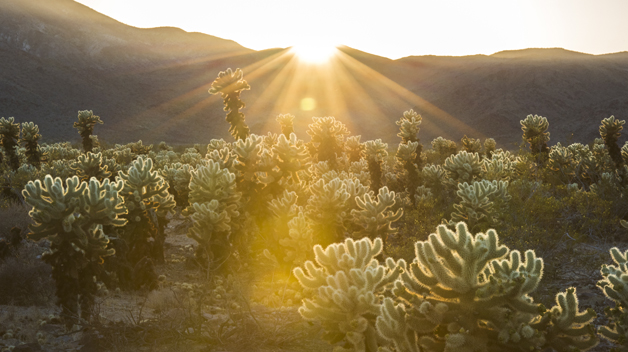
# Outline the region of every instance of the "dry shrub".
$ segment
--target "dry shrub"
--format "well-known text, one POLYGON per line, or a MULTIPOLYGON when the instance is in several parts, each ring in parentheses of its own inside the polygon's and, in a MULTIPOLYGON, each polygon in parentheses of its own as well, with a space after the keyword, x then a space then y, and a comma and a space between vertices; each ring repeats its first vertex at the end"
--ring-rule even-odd
POLYGON ((14 202, 10 202, 0 206, 0 237, 4 237, 8 235, 11 228, 18 227, 22 230, 22 234, 25 235, 28 231, 28 225, 31 224, 31 219, 28 213, 29 209, 25 206, 14 202))
POLYGON ((43 248, 33 243, 25 243, 18 249, 14 250, 10 255, 0 262, 0 304, 11 304, 24 306, 35 305, 42 305, 50 303, 54 297, 55 287, 53 279, 51 277, 51 267, 38 259, 42 252, 43 248))

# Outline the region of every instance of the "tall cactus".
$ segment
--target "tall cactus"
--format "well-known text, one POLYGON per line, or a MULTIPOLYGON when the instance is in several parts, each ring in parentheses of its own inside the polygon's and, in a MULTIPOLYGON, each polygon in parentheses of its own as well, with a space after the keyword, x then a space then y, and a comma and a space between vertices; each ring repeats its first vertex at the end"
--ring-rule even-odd
POLYGON ((227 113, 226 120, 230 125, 229 131, 233 137, 237 140, 245 139, 249 136, 250 132, 249 128, 245 122, 244 114, 239 111, 246 106, 239 97, 243 90, 251 89, 246 80, 243 79, 243 71, 237 68, 235 72, 229 68, 225 71, 221 71, 216 79, 212 83, 209 93, 213 95, 220 93, 223 99, 224 109, 227 113))
POLYGON ((38 126, 31 122, 26 123, 22 123, 22 140, 24 143, 26 150, 25 154, 29 163, 39 169, 41 168, 41 163, 43 155, 44 156, 38 143, 38 142, 41 137, 38 126))
POLYGON ((6 120, 3 116, 0 120, 0 141, 5 152, 9 160, 9 164, 12 170, 15 171, 20 167, 20 162, 19 157, 17 152, 19 137, 20 139, 20 125, 17 123, 15 123, 14 117, 10 117, 6 120))
POLYGON ((104 124, 100 117, 93 114, 93 111, 90 110, 78 111, 78 122, 74 122, 73 127, 77 129, 82 139, 83 148, 85 153, 92 151, 93 147, 93 141, 90 137, 92 136, 93 130, 96 124, 104 124))
POLYGON ((122 181, 112 183, 107 179, 100 181, 93 178, 88 182, 81 182, 76 176, 66 179, 65 188, 60 178, 54 179, 49 174, 42 180, 30 181, 22 192, 27 204, 33 206, 29 214, 35 223, 30 226, 30 238, 36 241, 46 238, 51 242, 50 251, 42 255, 42 259, 52 266, 52 273, 57 289, 58 304, 62 309, 62 314, 66 324, 71 326, 78 321, 80 305, 80 317, 88 319, 97 289, 94 277, 99 278, 104 273, 101 265, 104 257, 112 255, 114 251, 108 247, 109 239, 103 232, 103 226, 122 226, 127 223, 123 217, 127 210, 119 193, 124 185, 122 181))
POLYGON ((413 162, 417 165, 417 168, 422 168, 422 162, 421 155, 423 147, 418 136, 422 119, 421 115, 417 113, 412 109, 404 112, 402 118, 395 123, 399 126, 400 131, 397 135, 402 139, 402 143, 406 144, 411 143, 416 143, 415 153, 413 162))
POLYGON ((285 137, 290 138, 290 134, 294 133, 294 120, 295 116, 291 114, 281 114, 277 116, 276 121, 280 124, 282 133, 285 137))
POLYGON ((621 132, 626 121, 617 119, 613 116, 611 116, 602 120, 599 129, 600 134, 616 167, 619 168, 623 165, 623 161, 620 148, 618 144, 618 140, 621 135, 621 132))
POLYGON ((364 144, 365 148, 363 152, 368 164, 368 168, 371 178, 371 190, 377 193, 382 186, 382 166, 383 160, 388 154, 387 150, 388 144, 382 142, 380 139, 365 142, 364 144))
POLYGON ((521 126, 523 133, 523 139, 529 143, 532 154, 536 155, 540 153, 546 154, 549 150, 547 144, 550 138, 550 133, 546 132, 549 126, 547 118, 536 115, 528 115, 525 119, 520 121, 521 126))

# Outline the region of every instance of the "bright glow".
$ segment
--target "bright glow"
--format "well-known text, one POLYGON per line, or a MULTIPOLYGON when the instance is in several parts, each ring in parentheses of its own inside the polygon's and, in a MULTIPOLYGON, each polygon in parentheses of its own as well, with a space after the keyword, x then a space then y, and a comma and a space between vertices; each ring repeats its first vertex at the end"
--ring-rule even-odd
POLYGON ((536 47, 556 47, 596 54, 628 50, 628 42, 625 38, 628 28, 625 16, 628 12, 628 0, 593 1, 589 0, 449 0, 445 1, 411 0, 389 0, 384 3, 370 1, 344 0, 295 1, 291 0, 242 0, 237 2, 223 1, 178 0, 176 4, 171 0, 76 0, 121 22, 140 27, 176 26, 188 31, 198 31, 222 38, 234 40, 245 47, 257 50, 290 47, 308 40, 345 45, 362 51, 395 59, 410 55, 452 55, 491 54, 498 51, 536 47))
POLYGON ((310 111, 315 109, 316 107, 316 100, 313 98, 308 98, 303 98, 300 103, 300 106, 301 110, 306 111, 310 111))
POLYGON ((322 64, 328 62, 337 52, 336 47, 332 45, 316 44, 300 44, 292 47, 291 51, 296 55, 298 59, 306 62, 312 64, 322 64))

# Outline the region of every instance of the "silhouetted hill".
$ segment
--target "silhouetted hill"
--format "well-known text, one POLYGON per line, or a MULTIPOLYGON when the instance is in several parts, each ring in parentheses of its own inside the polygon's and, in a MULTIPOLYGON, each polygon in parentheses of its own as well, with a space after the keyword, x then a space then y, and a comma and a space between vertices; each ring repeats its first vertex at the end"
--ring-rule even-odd
POLYGON ((457 140, 464 134, 475 137, 493 136, 502 147, 514 148, 520 141, 521 131, 519 121, 529 114, 538 114, 549 118, 552 142, 567 141, 572 133, 574 141, 588 142, 597 137, 600 120, 611 115, 624 119, 628 118, 628 52, 596 56, 556 48, 505 51, 493 54, 458 57, 415 56, 392 60, 341 46, 341 64, 328 77, 313 69, 297 70, 284 49, 253 51, 228 40, 170 27, 143 29, 128 26, 71 0, 0 0, 0 116, 13 116, 20 122, 32 121, 38 124, 45 140, 78 140, 78 134, 72 127, 78 110, 91 109, 106 123, 95 128, 99 137, 112 142, 127 142, 141 139, 147 143, 165 141, 172 143, 208 142, 212 138, 228 136, 221 98, 206 93, 218 72, 227 68, 242 68, 252 90, 242 93, 247 121, 255 133, 280 130, 274 118, 279 113, 293 113, 296 117, 296 129, 302 138, 312 116, 333 115, 347 124, 354 134, 363 134, 363 139, 380 138, 393 143, 398 142, 396 121, 404 111, 413 108, 422 114, 424 122, 419 136, 426 145, 438 135, 457 140), (301 111, 299 104, 303 97, 314 97, 321 104, 312 111, 301 111))

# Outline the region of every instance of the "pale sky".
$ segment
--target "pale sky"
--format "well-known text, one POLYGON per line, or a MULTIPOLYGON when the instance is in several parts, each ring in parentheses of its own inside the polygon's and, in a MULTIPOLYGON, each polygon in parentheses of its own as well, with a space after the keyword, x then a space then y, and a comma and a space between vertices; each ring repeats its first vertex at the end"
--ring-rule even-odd
POLYGON ((557 47, 594 54, 628 51, 628 0, 413 0, 382 0, 376 1, 320 0, 312 1, 290 0, 179 0, 175 1, 155 0, 77 0, 81 3, 124 23, 141 28, 168 26, 178 27, 191 32, 200 32, 235 41, 246 47, 257 50, 280 47, 284 48, 310 42, 320 45, 342 44, 370 53, 395 59, 412 55, 454 55, 491 54, 499 51, 535 47, 557 47))

